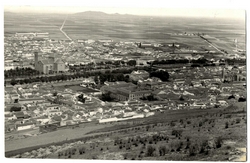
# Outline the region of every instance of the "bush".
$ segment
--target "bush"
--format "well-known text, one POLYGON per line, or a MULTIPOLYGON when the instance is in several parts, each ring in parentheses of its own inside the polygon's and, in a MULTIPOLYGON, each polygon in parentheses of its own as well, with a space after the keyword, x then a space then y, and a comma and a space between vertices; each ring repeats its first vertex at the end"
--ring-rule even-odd
POLYGON ((183 131, 181 130, 172 130, 172 135, 175 135, 177 137, 181 136, 181 135, 183 131))
POLYGON ((171 121, 170 126, 173 127, 176 125, 174 121, 171 121))
POLYGON ((241 119, 239 118, 237 118, 236 121, 237 124, 241 122, 241 119))
POLYGON ((196 146, 197 145, 190 145, 189 150, 189 156, 195 156, 197 151, 196 146))
POLYGON ((227 129, 229 124, 227 121, 225 124, 225 128, 227 129))
POLYGON ((208 140, 204 140, 198 145, 200 146, 199 151, 199 153, 203 153, 208 154, 209 145, 208 140))
POLYGON ((183 143, 178 141, 173 141, 175 142, 171 142, 170 146, 171 150, 171 152, 178 151, 180 151, 181 147, 182 147, 183 143))
POLYGON ((189 141, 186 143, 186 145, 185 149, 189 149, 191 144, 189 141))
POLYGON ((240 97, 238 100, 238 102, 245 102, 246 100, 246 98, 240 97))
POLYGON ((150 157, 154 156, 155 147, 154 147, 150 145, 147 147, 147 149, 146 156, 150 157))
POLYGON ((159 154, 160 156, 164 156, 167 152, 167 148, 164 146, 160 146, 159 149, 159 154))
POLYGON ((222 145, 223 141, 222 137, 218 137, 214 140, 216 148, 220 148, 222 145))
POLYGON ((79 153, 80 155, 84 154, 86 149, 84 148, 86 147, 80 147, 82 148, 78 148, 79 153))

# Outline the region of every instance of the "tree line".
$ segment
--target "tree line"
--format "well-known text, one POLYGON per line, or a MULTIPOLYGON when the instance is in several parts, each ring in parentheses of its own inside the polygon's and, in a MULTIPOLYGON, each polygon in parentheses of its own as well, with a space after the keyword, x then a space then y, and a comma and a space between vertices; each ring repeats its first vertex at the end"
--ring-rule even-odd
POLYGON ((45 82, 60 81, 64 81, 76 79, 81 78, 87 78, 91 76, 96 76, 95 78, 99 76, 100 80, 100 84, 102 84, 106 81, 125 81, 127 82, 129 78, 128 76, 123 77, 125 76, 122 74, 130 73, 133 71, 133 67, 132 69, 124 69, 109 71, 107 71, 103 73, 101 71, 93 72, 78 72, 74 74, 67 75, 63 74, 52 76, 43 76, 31 78, 32 77, 18 80, 17 81, 14 77, 10 82, 11 85, 21 84, 27 84, 37 82, 45 82))
POLYGON ((40 75, 41 73, 38 71, 29 67, 24 68, 20 68, 16 67, 18 68, 8 70, 4 70, 4 76, 5 78, 18 77, 27 77, 36 75, 40 75))

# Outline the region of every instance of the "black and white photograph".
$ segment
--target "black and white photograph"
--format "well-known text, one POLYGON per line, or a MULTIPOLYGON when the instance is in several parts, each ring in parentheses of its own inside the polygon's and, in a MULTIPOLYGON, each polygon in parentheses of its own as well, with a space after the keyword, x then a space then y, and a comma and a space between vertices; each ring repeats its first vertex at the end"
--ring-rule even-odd
POLYGON ((247 58, 246 53, 247 9, 237 7, 198 7, 192 6, 184 7, 161 5, 160 1, 151 2, 141 1, 132 6, 132 1, 120 5, 116 2, 99 3, 88 5, 82 4, 60 5, 55 3, 46 5, 32 4, 6 4, 3 8, 3 64, 4 73, 2 77, 3 81, 4 134, 4 156, 7 161, 13 161, 40 159, 69 160, 114 160, 119 161, 123 160, 160 161, 214 161, 247 162, 247 58))

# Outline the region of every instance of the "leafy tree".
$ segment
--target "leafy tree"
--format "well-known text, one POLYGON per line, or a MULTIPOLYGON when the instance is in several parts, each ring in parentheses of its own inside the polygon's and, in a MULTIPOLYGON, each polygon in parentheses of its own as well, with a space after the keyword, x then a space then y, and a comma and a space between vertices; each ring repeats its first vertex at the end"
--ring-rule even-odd
POLYGON ((245 102, 246 100, 246 98, 240 97, 238 100, 238 102, 245 102))
POLYGON ((182 95, 179 99, 180 101, 184 101, 185 100, 182 95))
POLYGON ((21 111, 21 107, 13 106, 12 108, 11 106, 10 112, 16 112, 21 111))
POLYGON ((233 99, 231 98, 235 99, 235 97, 236 96, 232 95, 227 98, 229 99, 233 99))
POLYGON ((135 66, 136 64, 136 60, 129 60, 127 63, 127 65, 131 66, 135 66))
POLYGON ((115 99, 111 97, 111 92, 109 92, 102 94, 101 100, 102 99, 104 101, 112 101, 115 99))
POLYGON ((15 85, 17 84, 17 81, 13 78, 10 83, 10 84, 14 86, 15 85))
POLYGON ((57 96, 58 94, 59 93, 55 92, 54 91, 53 96, 57 96))
POLYGON ((82 94, 78 96, 78 101, 79 101, 83 103, 85 103, 86 98, 83 97, 83 94, 82 94))
POLYGON ((169 73, 168 72, 163 70, 158 70, 160 71, 154 71, 150 73, 150 77, 155 77, 159 78, 163 81, 168 81, 169 77, 169 73))

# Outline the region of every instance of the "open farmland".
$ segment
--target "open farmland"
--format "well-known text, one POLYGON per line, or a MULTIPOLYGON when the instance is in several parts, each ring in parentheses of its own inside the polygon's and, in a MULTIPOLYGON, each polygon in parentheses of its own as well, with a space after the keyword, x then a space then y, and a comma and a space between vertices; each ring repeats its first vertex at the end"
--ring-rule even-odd
MULTIPOLYGON (((210 41, 216 45, 220 49, 225 49, 231 53, 235 48, 234 38, 238 40, 238 48, 244 50, 245 50, 245 29, 244 22, 233 20, 219 19, 219 21, 214 21, 213 19, 164 17, 158 17, 123 15, 112 15, 104 14, 90 15, 86 13, 69 14, 68 16, 63 29, 67 34, 70 37, 74 39, 92 39, 96 40, 101 39, 109 39, 127 41, 142 41, 164 43, 183 43, 189 46, 190 49, 199 50, 216 50, 210 46, 203 40, 196 36, 187 36, 182 34, 186 33, 188 34, 197 33, 204 33, 210 41)), ((66 15, 54 14, 55 15, 45 14, 23 14, 17 15, 13 13, 6 12, 4 19, 5 19, 4 24, 5 34, 12 34, 18 32, 49 32, 51 39, 66 39, 66 37, 61 33, 59 29, 66 17, 66 15)))
POLYGON ((18 32, 39 32, 43 33, 44 32, 48 32, 50 37, 50 38, 55 39, 61 40, 61 39, 65 40, 65 36, 61 33, 59 29, 61 26, 65 18, 65 15, 61 15, 41 14, 18 14, 6 12, 4 15, 4 34, 6 35, 10 34, 14 34, 18 32))

